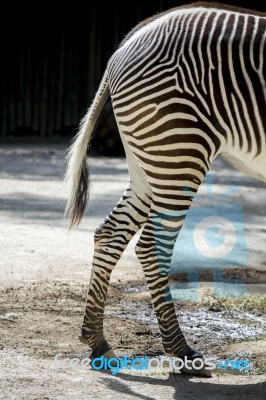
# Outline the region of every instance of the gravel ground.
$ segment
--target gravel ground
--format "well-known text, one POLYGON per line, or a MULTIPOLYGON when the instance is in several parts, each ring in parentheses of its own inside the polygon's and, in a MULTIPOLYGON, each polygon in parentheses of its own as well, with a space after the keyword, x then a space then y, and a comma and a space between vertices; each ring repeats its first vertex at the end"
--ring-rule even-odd
MULTIPOLYGON (((164 368, 143 372, 122 370, 117 376, 111 373, 84 369, 79 366, 73 369, 67 365, 58 369, 53 362, 55 356, 60 353, 60 359, 68 358, 81 360, 89 355, 89 350, 77 340, 82 319, 93 249, 93 232, 106 215, 110 212, 125 190, 128 180, 126 162, 121 158, 89 158, 92 176, 90 203, 83 221, 77 230, 69 232, 63 215, 67 194, 61 161, 66 147, 61 145, 21 146, 2 145, 0 149, 0 197, 1 267, 0 334, 0 399, 103 399, 114 399, 120 396, 126 399, 198 399, 200 395, 205 399, 265 399, 265 376, 257 367, 248 374, 225 373, 216 369, 211 378, 188 377, 164 368)), ((196 302, 177 302, 176 306, 183 329, 190 344, 216 359, 244 357, 250 359, 254 367, 263 365, 266 352, 263 315, 236 309, 215 309, 201 300, 217 283, 210 267, 202 268, 196 258, 197 271, 200 281, 196 289, 198 297, 196 302)), ((244 294, 265 294, 265 268, 266 185, 243 175, 218 159, 213 168, 213 182, 201 186, 197 208, 220 207, 232 203, 240 205, 244 217, 245 245, 242 249, 246 257, 245 265, 230 264, 225 271, 226 279, 222 282, 227 294, 236 288, 231 279, 239 279, 244 294)), ((141 268, 134 253, 135 237, 130 244, 113 272, 106 310, 106 335, 117 351, 117 355, 158 357, 163 354, 158 328, 141 268)), ((187 260, 187 249, 180 244, 176 249, 171 282, 177 287, 176 296, 195 293, 195 286, 182 278, 192 272, 188 262, 195 263, 195 253, 187 260), (176 269, 179 261, 182 267, 176 269)), ((187 223, 186 227, 188 238, 191 233, 191 225, 187 223)))

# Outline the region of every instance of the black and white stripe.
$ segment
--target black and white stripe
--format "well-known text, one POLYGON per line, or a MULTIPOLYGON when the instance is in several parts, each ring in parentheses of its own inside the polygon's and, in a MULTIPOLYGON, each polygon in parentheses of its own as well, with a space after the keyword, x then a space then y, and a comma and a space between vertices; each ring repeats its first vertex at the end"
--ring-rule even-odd
POLYGON ((266 16, 248 11, 203 4, 198 4, 188 7, 174 9, 143 22, 128 35, 108 63, 106 73, 92 107, 85 118, 77 139, 70 150, 68 176, 72 188, 68 208, 72 223, 78 222, 82 216, 86 194, 85 173, 86 147, 90 137, 95 117, 110 91, 113 106, 128 162, 130 177, 130 186, 116 207, 95 233, 95 250, 87 305, 82 330, 82 336, 94 350, 105 344, 102 325, 104 306, 111 272, 129 241, 142 225, 144 228, 136 248, 136 252, 144 270, 159 323, 166 352, 178 356, 188 354, 189 348, 178 324, 168 284, 168 276, 173 247, 190 205, 214 158, 220 155, 241 170, 258 179, 266 182, 266 49, 266 16))

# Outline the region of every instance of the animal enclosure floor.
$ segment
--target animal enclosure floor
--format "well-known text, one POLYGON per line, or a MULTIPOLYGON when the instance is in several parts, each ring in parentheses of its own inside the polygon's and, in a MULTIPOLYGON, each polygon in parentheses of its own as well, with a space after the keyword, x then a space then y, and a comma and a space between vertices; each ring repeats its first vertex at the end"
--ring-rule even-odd
MULTIPOLYGON (((92 178, 90 202, 85 216, 78 230, 69 232, 63 216, 67 195, 66 185, 62 180, 63 168, 61 162, 66 146, 29 145, 19 146, 4 145, 0 150, 0 222, 1 248, 0 269, 1 273, 0 304, 0 399, 50 399, 62 400, 85 399, 114 399, 119 396, 124 399, 197 399, 201 397, 208 400, 219 399, 263 399, 265 395, 265 370, 262 374, 266 353, 264 319, 260 313, 245 308, 244 300, 229 309, 223 299, 211 295, 216 282, 210 268, 199 269, 200 284, 194 285, 190 296, 197 291, 198 301, 176 302, 176 306, 185 335, 192 346, 217 359, 247 357, 253 362, 254 370, 249 374, 234 374, 216 370, 212 378, 190 377, 162 369, 144 372, 122 371, 118 375, 79 368, 55 368, 53 361, 55 356, 60 353, 60 358, 81 359, 89 356, 90 352, 78 339, 84 309, 93 249, 93 232, 106 215, 111 211, 125 190, 128 182, 126 162, 123 158, 88 157, 92 178)), ((134 238, 113 272, 106 310, 105 328, 107 338, 113 345, 118 355, 160 357, 163 353, 159 332, 142 271, 134 252, 134 238)), ((247 256, 244 267, 230 266, 225 270, 226 279, 221 283, 228 294, 234 279, 242 282, 245 296, 265 294, 265 268, 266 185, 245 176, 221 160, 217 160, 214 165, 212 182, 202 186, 199 194, 201 201, 196 207, 209 207, 209 199, 215 208, 217 198, 223 195, 231 186, 231 195, 224 197, 224 202, 238 204, 244 216, 245 245, 243 250, 247 256)), ((192 290, 186 279, 190 273, 181 262, 180 272, 175 266, 170 282, 178 288, 177 295, 185 294, 192 290)), ((180 252, 180 260, 187 254, 180 252)))

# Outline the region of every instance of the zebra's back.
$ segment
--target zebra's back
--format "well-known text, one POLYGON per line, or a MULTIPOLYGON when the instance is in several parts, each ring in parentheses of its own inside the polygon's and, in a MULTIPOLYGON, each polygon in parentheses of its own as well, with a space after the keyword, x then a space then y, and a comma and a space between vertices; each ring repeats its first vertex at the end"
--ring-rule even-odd
MULTIPOLYGON (((219 8, 197 7, 172 10, 142 26, 129 37, 113 56, 108 64, 109 84, 116 117, 121 131, 136 151, 152 155, 157 143, 160 147, 160 151, 178 148, 178 143, 189 141, 208 150, 210 161, 218 154, 224 154, 226 159, 241 169, 241 165, 233 160, 241 155, 241 161, 255 167, 253 176, 265 180, 261 171, 265 165, 266 151, 266 113, 266 87, 265 83, 266 71, 265 59, 266 17, 219 8)), ((253 174, 249 167, 245 172, 253 174)))

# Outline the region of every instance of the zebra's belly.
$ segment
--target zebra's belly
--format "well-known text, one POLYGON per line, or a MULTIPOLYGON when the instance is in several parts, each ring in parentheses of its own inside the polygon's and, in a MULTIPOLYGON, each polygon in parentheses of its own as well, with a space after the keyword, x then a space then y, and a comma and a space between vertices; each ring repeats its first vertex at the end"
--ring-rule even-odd
POLYGON ((221 154, 222 158, 224 159, 232 165, 239 170, 256 179, 261 181, 266 182, 266 157, 262 158, 261 156, 253 159, 249 159, 246 155, 241 155, 240 153, 241 159, 239 156, 231 154, 221 154))

